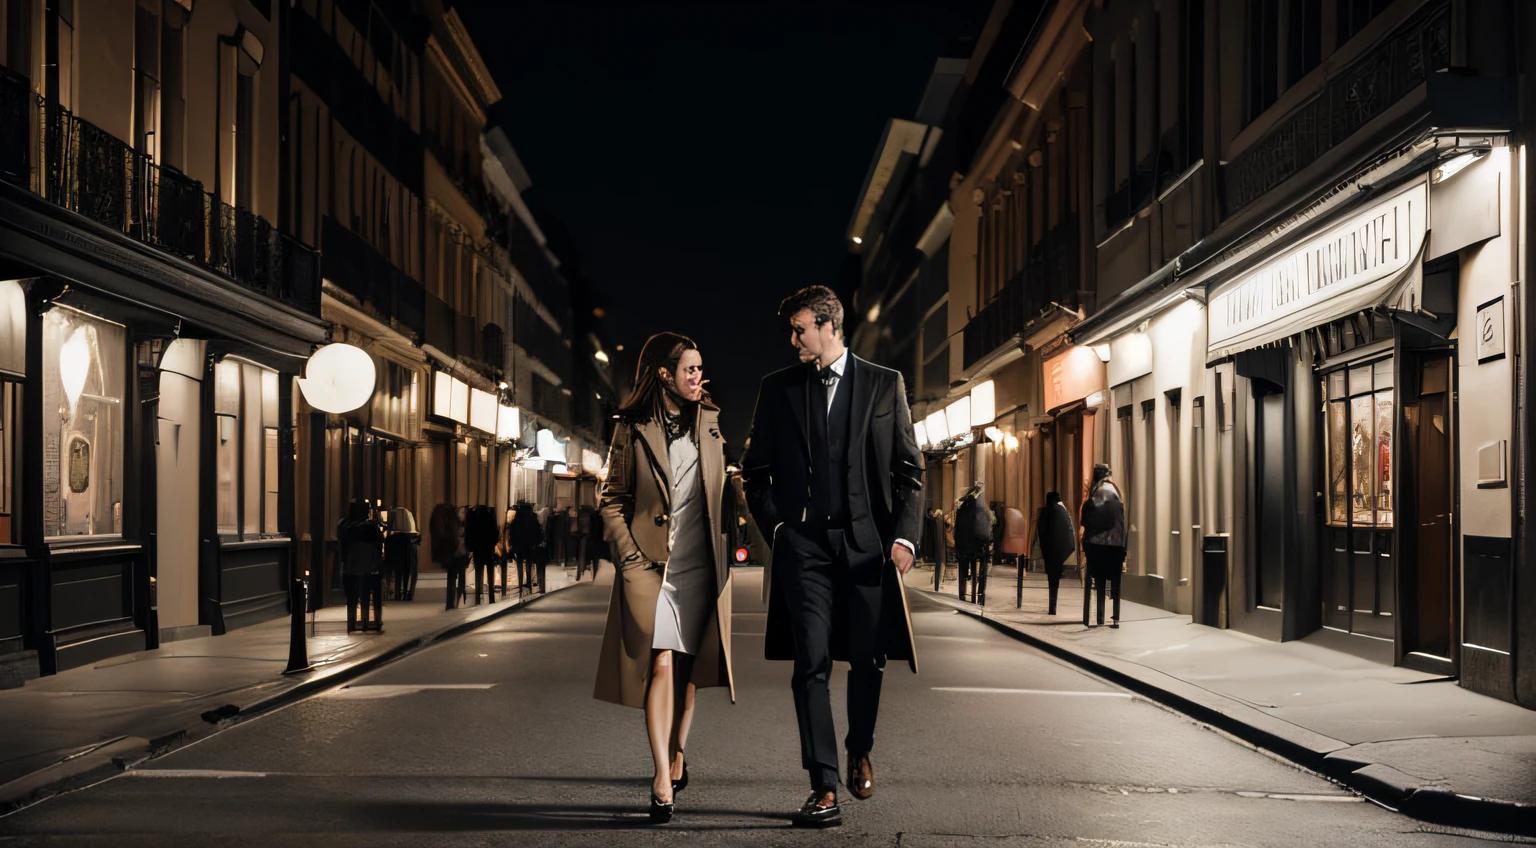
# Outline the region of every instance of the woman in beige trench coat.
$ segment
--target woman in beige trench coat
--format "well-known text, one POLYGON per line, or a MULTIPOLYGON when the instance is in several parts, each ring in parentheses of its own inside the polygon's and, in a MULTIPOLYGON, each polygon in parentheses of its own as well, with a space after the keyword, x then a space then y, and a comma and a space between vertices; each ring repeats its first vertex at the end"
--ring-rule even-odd
POLYGON ((670 820, 675 796, 688 782, 684 750, 698 687, 725 686, 735 699, 730 666, 730 575, 722 517, 725 492, 724 443, 717 424, 719 411, 704 394, 701 356, 691 339, 663 332, 648 340, 641 354, 634 391, 621 407, 609 455, 609 470, 601 501, 605 539, 613 545, 617 570, 601 651, 594 698, 645 710, 647 730, 655 762, 650 814, 656 823, 670 820))

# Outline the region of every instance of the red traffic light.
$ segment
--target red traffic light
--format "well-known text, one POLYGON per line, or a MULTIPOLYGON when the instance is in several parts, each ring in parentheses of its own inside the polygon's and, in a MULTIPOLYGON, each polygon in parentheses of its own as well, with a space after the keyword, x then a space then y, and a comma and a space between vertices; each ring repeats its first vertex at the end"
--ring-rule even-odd
POLYGON ((749 556, 749 550, 745 547, 738 547, 735 551, 735 561, 738 563, 745 563, 749 556))

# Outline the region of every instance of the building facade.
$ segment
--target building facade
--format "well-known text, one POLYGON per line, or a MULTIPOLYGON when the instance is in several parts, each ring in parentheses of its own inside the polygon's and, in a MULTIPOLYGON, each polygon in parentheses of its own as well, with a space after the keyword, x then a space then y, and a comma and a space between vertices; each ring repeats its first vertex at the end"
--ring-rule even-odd
MULTIPOLYGON (((1021 430, 1021 489, 1007 492, 1030 512, 1047 486, 1075 503, 1090 463, 1107 461, 1125 495, 1130 533, 1124 592, 1128 598, 1270 639, 1306 639, 1457 678, 1468 689, 1536 704, 1536 674, 1518 662, 1534 635, 1516 612, 1532 591, 1521 471, 1530 434, 1519 411, 1526 377, 1521 371, 1526 173, 1517 87, 1520 34, 1533 26, 1517 3, 1459 4, 1438 0, 1356 3, 1315 0, 1064 2, 1048 2, 1007 59, 1006 92, 953 195, 949 306, 964 349, 953 353, 947 414, 990 375, 999 411, 1011 406, 1009 368, 1020 361, 1024 420, 994 422, 995 431, 1021 430)), ((971 65, 984 68, 1019 9, 1000 1, 971 65)), ((947 430, 982 441, 976 421, 947 430)))
POLYGON ((0 74, 0 349, 0 651, 23 676, 46 674, 186 636, 213 633, 283 614, 295 539, 292 380, 326 332, 321 314, 318 254, 283 230, 281 119, 286 87, 282 3, 193 2, 6 0, 0 74))

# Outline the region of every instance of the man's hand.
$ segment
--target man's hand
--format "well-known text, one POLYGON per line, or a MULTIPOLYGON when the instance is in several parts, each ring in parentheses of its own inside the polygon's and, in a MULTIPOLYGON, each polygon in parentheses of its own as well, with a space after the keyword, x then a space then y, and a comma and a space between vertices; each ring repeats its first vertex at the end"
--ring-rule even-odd
POLYGON ((915 560, 913 553, 907 546, 899 543, 894 543, 890 551, 891 559, 900 574, 904 575, 913 567, 915 560))

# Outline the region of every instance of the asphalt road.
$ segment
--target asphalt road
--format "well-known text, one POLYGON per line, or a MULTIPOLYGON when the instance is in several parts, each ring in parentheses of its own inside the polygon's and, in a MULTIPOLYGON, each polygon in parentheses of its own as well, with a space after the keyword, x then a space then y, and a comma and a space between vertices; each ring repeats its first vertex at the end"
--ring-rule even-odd
MULTIPOLYGON (((791 830, 786 816, 809 792, 799 760, 787 665, 761 660, 764 622, 756 570, 737 574, 735 632, 738 703, 732 705, 722 689, 703 692, 688 751, 693 784, 679 796, 678 817, 663 829, 645 824, 650 762, 640 714, 589 697, 612 571, 604 568, 603 583, 566 590, 459 639, 417 653, 342 688, 239 725, 111 780, 0 819, 0 845, 117 846, 404 846, 668 844, 691 834, 725 845, 849 845, 1382 846, 1468 845, 1468 835, 1421 825, 1032 650, 946 608, 913 596, 922 674, 890 667, 873 758, 878 790, 870 802, 844 798, 845 826, 825 833, 791 830)), ((834 701, 843 691, 841 670, 834 682, 834 701)))

